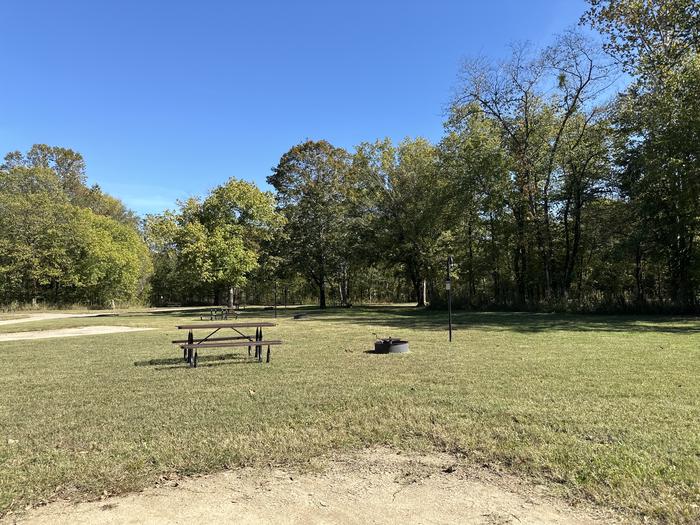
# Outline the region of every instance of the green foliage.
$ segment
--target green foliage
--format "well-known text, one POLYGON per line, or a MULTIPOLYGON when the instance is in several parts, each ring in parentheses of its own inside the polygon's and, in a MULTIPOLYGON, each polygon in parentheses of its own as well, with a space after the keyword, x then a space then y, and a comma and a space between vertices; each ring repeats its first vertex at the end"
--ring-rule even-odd
POLYGON ((155 270, 152 282, 152 299, 154 303, 213 301, 219 305, 230 289, 237 290, 245 286, 249 275, 258 268, 262 243, 271 240, 282 225, 282 218, 274 211, 274 200, 269 193, 262 192, 252 184, 232 178, 224 184, 214 189, 205 200, 191 199, 181 203, 179 212, 166 212, 160 215, 146 217, 145 226, 146 238, 153 254, 155 270))
POLYGON ((33 147, 25 157, 16 152, 8 155, 0 171, 0 303, 43 301, 52 304, 79 303, 106 307, 113 302, 127 303, 143 299, 151 266, 148 250, 133 225, 132 216, 125 212, 122 204, 114 198, 101 194, 97 189, 84 187, 84 164, 80 155, 69 150, 38 145, 33 147), (91 194, 99 197, 92 202, 110 202, 110 209, 101 214, 86 206, 81 205, 83 197, 91 194), (124 220, 118 221, 111 217, 116 213, 124 220))
POLYGON ((151 273, 152 265, 148 251, 139 234, 135 230, 108 217, 96 215, 90 210, 83 209, 78 212, 75 251, 80 254, 78 269, 82 290, 77 302, 107 305, 112 300, 127 303, 137 298, 143 299, 147 276, 151 273))
POLYGON ((511 198, 511 182, 508 176, 509 159, 501 144, 500 127, 477 106, 468 105, 455 107, 446 125, 446 133, 439 146, 440 156, 440 168, 447 180, 451 192, 446 202, 449 207, 449 226, 454 237, 453 252, 458 263, 457 277, 462 279, 465 294, 464 301, 473 308, 491 303, 503 303, 512 292, 512 283, 510 279, 512 267, 508 250, 514 228, 506 207, 511 198), (493 283, 491 288, 484 286, 483 276, 492 275, 493 283))
POLYGON ((697 306, 700 283, 700 254, 697 249, 700 226, 700 107, 697 94, 700 90, 700 5, 690 0, 626 1, 593 1, 584 19, 608 37, 607 49, 616 56, 633 76, 633 83, 618 99, 615 114, 615 122, 618 128, 617 158, 620 174, 620 190, 632 206, 642 234, 638 236, 638 294, 643 299, 656 289, 657 296, 668 296, 672 303, 683 309, 692 309, 697 306), (655 286, 650 289, 641 275, 644 267, 665 266, 665 271, 656 280, 655 286))
POLYGON ((445 222, 448 187, 438 164, 438 153, 435 147, 424 139, 406 140, 395 147, 387 140, 359 146, 354 163, 375 206, 374 214, 369 226, 372 236, 375 264, 398 268, 411 282, 419 306, 425 305, 425 281, 431 278, 431 282, 439 275, 450 244, 444 241, 448 235, 445 222))
MULTIPOLYGON (((442 145, 442 166, 456 191, 452 196, 452 215, 460 222, 454 233, 461 247, 457 252, 461 273, 466 279, 461 293, 468 305, 480 307, 487 305, 534 308, 570 302, 575 275, 582 276, 584 254, 595 247, 583 244, 584 209, 599 196, 610 174, 606 161, 610 132, 605 109, 597 103, 597 95, 609 80, 610 65, 596 55, 594 46, 577 32, 567 32, 539 53, 526 46, 515 47, 511 59, 497 66, 477 61, 466 63, 461 91, 453 102, 442 145)), ((582 303, 580 294, 575 303, 582 303)))
POLYGON ((286 219, 285 238, 279 247, 280 254, 292 269, 301 273, 317 286, 320 308, 326 308, 326 287, 331 276, 348 271, 352 246, 348 239, 353 233, 354 184, 349 155, 345 150, 333 146, 325 141, 316 142, 308 141, 294 147, 284 154, 267 182, 275 188, 277 198, 286 219))
POLYGON ((618 59, 629 72, 647 77, 652 77, 663 73, 685 58, 688 53, 696 52, 700 46, 700 6, 696 0, 588 0, 590 7, 582 17, 582 22, 588 23, 607 37, 604 47, 612 55, 618 59))

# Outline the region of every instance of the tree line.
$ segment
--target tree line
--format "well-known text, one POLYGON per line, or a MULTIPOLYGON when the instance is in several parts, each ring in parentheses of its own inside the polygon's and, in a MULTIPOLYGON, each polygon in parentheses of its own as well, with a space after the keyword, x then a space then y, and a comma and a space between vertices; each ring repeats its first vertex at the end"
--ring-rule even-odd
POLYGON ((86 186, 85 161, 79 153, 65 148, 35 145, 25 154, 14 152, 8 153, 0 167, 0 305, 42 304, 79 304, 95 306, 108 306, 142 301, 147 293, 149 275, 152 267, 151 256, 139 230, 139 219, 118 200, 106 194, 96 185, 86 186))
POLYGON ((68 149, 37 147, 25 155, 10 153, 0 171, 4 202, 0 200, 0 224, 13 220, 19 229, 0 234, 0 284, 3 296, 25 301, 39 293, 57 300, 103 301, 109 297, 149 299, 153 304, 261 302, 315 300, 320 306, 387 301, 414 301, 419 305, 443 306, 447 257, 453 255, 454 298, 461 307, 577 311, 697 311, 699 303, 700 149, 700 6, 692 0, 591 0, 580 21, 603 35, 602 48, 579 30, 568 30, 542 49, 516 44, 505 61, 474 59, 464 62, 444 123, 444 134, 436 144, 422 138, 365 142, 348 151, 324 140, 307 140, 285 152, 267 180, 274 192, 263 192, 252 184, 232 178, 202 198, 178 203, 178 209, 146 217, 140 224, 118 201, 84 185, 83 166, 68 149), (53 246, 63 236, 88 253, 90 234, 105 248, 88 260, 73 246, 53 246), (38 223, 57 224, 49 208, 60 205, 76 235, 38 223), (106 279, 118 265, 111 250, 129 244, 118 278, 106 279), (21 214, 41 205, 46 211, 31 230, 21 214), (86 261, 110 260, 88 277, 86 261), (621 91, 614 89, 621 76, 629 80, 621 91), (76 260, 76 268, 67 270, 68 260, 76 260), (49 270, 34 271, 38 263, 49 270))

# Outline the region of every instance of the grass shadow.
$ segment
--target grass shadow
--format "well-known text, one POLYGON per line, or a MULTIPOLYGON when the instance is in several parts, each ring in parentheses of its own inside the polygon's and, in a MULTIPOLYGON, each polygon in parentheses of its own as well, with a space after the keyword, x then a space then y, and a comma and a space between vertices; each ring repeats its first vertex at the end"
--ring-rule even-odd
MULTIPOLYGON (((535 333, 565 331, 594 332, 623 332, 685 334, 700 334, 700 318, 687 316, 609 315, 595 315, 513 312, 470 312, 460 311, 453 313, 453 328, 460 330, 476 329, 497 331, 501 330, 525 333, 535 333), (686 322, 686 326, 677 326, 686 322)), ((331 309, 315 313, 309 320, 357 324, 375 327, 379 325, 397 329, 403 329, 434 331, 447 331, 447 312, 430 310, 408 306, 364 306, 351 309, 331 309)))
MULTIPOLYGON (((227 354, 220 356, 216 356, 216 359, 205 359, 202 357, 198 358, 196 368, 205 368, 223 366, 239 365, 260 364, 256 358, 238 354, 227 354)), ((154 366, 153 369, 158 371, 173 370, 181 370, 193 368, 188 363, 181 359, 176 363, 172 363, 154 366)))
POLYGON ((374 349, 367 349, 369 350, 365 350, 362 352, 366 354, 381 355, 397 355, 406 354, 409 352, 398 352, 378 351, 374 349))
MULTIPOLYGON (((212 362, 233 360, 237 361, 254 359, 253 356, 249 356, 245 354, 233 353, 226 353, 228 354, 205 355, 197 356, 198 366, 205 366, 204 364, 212 362)), ((134 366, 141 367, 185 364, 184 365, 190 367, 182 357, 174 357, 172 358, 160 358, 134 362, 134 366)))

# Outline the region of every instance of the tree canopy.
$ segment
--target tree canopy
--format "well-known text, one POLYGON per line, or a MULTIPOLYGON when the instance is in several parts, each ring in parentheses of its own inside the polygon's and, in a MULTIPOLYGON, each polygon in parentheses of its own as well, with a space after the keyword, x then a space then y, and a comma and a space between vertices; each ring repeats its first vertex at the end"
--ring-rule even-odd
POLYGON ((151 299, 154 304, 170 303, 211 302, 215 304, 234 301, 234 296, 246 283, 249 275, 258 268, 263 244, 271 240, 282 225, 282 218, 275 212, 273 197, 249 183, 232 178, 216 188, 203 200, 194 198, 181 202, 177 211, 167 211, 160 215, 147 216, 145 222, 145 234, 154 258, 155 272, 152 282, 151 299))
POLYGON ((144 300, 152 265, 149 252, 138 231, 135 216, 118 200, 101 192, 97 186, 87 187, 84 162, 80 154, 67 149, 36 145, 25 155, 15 151, 7 155, 0 171, 0 294, 3 304, 41 301, 56 304, 76 303, 100 306, 144 300))

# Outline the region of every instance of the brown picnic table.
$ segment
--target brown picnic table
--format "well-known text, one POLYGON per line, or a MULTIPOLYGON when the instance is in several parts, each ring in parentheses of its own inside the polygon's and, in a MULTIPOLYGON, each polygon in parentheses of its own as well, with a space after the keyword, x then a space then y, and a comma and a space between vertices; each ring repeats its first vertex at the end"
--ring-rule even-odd
POLYGON ((215 320, 227 321, 231 315, 234 319, 238 319, 238 314, 234 308, 230 308, 226 306, 216 306, 214 307, 210 307, 208 316, 205 314, 200 315, 200 320, 204 320, 205 317, 209 317, 209 321, 217 321, 215 320))
POLYGON ((270 346, 283 344, 281 340, 265 340, 263 336, 263 328, 277 326, 272 322, 217 322, 215 323, 201 323, 181 325, 177 325, 178 330, 188 330, 188 336, 186 340, 173 340, 172 344, 178 344, 183 350, 183 359, 189 363, 191 367, 197 367, 198 350, 203 349, 235 347, 248 347, 248 353, 250 357, 252 347, 255 347, 255 358, 262 363, 262 346, 267 346, 266 362, 270 363, 270 346), (218 332, 229 329, 238 334, 233 336, 213 337, 218 332), (208 334, 203 337, 195 336, 194 330, 208 330, 208 334), (255 328, 255 336, 240 331, 247 328, 255 328))

